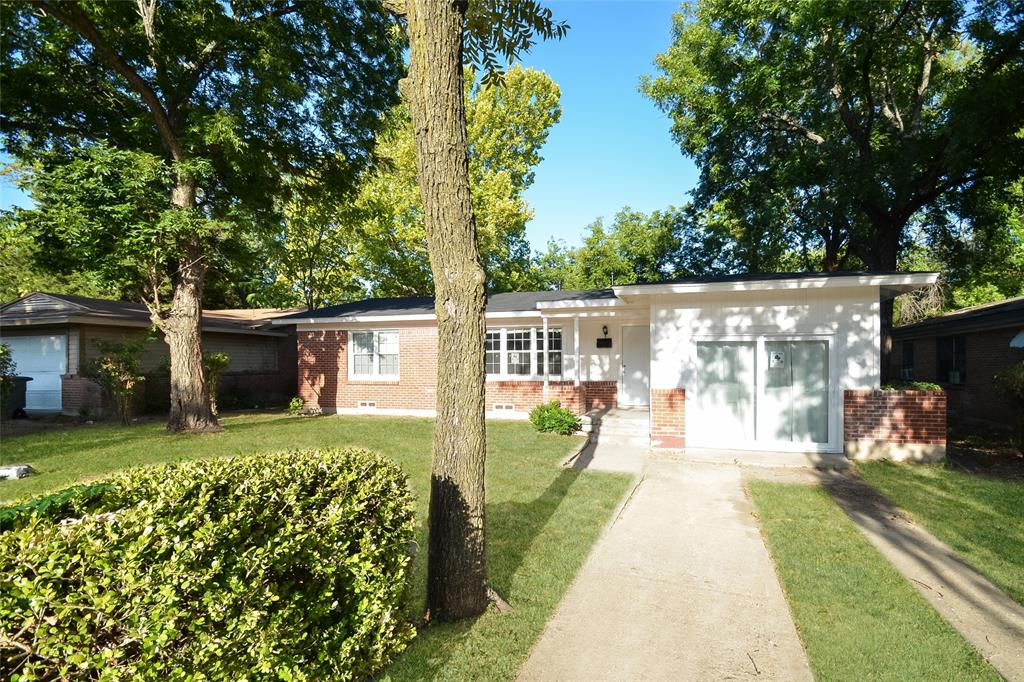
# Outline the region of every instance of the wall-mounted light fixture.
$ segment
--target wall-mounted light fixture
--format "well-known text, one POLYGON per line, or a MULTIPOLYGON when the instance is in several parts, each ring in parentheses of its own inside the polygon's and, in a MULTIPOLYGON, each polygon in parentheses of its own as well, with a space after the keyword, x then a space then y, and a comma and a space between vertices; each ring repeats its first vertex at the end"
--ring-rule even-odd
POLYGON ((602 332, 605 337, 609 336, 608 335, 608 329, 607 325, 603 325, 605 326, 602 326, 602 332))

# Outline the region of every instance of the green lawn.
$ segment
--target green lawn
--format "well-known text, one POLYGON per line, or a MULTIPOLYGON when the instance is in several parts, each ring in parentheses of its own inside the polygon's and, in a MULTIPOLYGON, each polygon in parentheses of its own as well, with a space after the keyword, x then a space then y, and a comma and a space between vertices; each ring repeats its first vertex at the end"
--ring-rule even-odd
POLYGON ((1000 680, 1000 676, 982 658, 869 543, 823 488, 810 485, 752 481, 748 484, 764 533, 815 677, 820 680, 931 680, 1000 680))
POLYGON ((883 462, 857 464, 860 472, 868 482, 948 545, 1017 601, 1024 604, 1024 482, 992 479, 984 476, 952 470, 942 465, 901 465, 883 462))
MULTIPOLYGON (((487 518, 488 566, 491 585, 515 607, 511 614, 490 613, 469 623, 432 626, 422 632, 384 676, 389 680, 436 679, 512 679, 631 481, 631 476, 561 469, 559 464, 580 441, 536 432, 527 423, 491 422, 488 427, 487 518)), ((33 464, 39 474, 20 481, 0 482, 0 501, 13 501, 132 465, 201 457, 249 453, 254 451, 352 445, 369 448, 392 457, 407 473, 417 498, 418 539, 425 552, 432 422, 428 420, 375 417, 338 417, 300 418, 272 414, 228 416, 222 419, 225 433, 200 436, 169 436, 158 422, 131 427, 95 426, 3 439, 3 461, 33 464)), ((425 553, 415 563, 411 616, 421 615, 425 586, 425 553)))

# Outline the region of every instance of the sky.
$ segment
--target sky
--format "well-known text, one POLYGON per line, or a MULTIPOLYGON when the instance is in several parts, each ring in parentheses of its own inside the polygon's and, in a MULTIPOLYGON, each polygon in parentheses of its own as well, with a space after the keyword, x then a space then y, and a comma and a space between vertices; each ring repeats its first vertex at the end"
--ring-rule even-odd
MULTIPOLYGON (((585 227, 601 216, 609 223, 617 211, 625 206, 647 212, 684 203, 698 176, 694 164, 683 156, 669 134, 669 119, 637 89, 642 74, 654 74, 653 58, 671 43, 671 15, 679 6, 678 2, 587 0, 545 2, 557 18, 568 21, 570 28, 566 39, 539 44, 521 60, 524 65, 545 71, 561 86, 563 114, 542 151, 544 159, 536 169, 535 184, 527 190, 526 197, 536 214, 527 227, 527 235, 534 249, 543 251, 549 238, 561 239, 571 246, 580 243, 585 227)), ((0 208, 31 203, 5 178, 0 176, 0 208)))

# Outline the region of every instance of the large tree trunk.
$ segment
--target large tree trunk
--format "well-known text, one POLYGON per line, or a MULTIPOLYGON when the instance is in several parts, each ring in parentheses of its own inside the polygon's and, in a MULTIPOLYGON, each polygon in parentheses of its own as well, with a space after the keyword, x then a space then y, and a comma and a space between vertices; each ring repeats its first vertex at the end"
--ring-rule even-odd
MULTIPOLYGON (((875 240, 870 251, 871 256, 867 263, 871 271, 895 271, 898 265, 900 237, 906 221, 894 225, 895 221, 883 222, 875 220, 872 224, 875 240)), ((894 299, 880 301, 880 379, 883 384, 892 380, 891 359, 893 349, 894 299)))
MULTIPOLYGON (((201 304, 206 266, 201 249, 192 249, 178 264, 177 272, 172 276, 173 298, 168 314, 160 318, 159 326, 169 347, 170 365, 170 413, 167 430, 173 432, 213 432, 222 430, 213 412, 204 371, 201 338, 201 304)), ((193 178, 181 177, 172 192, 172 204, 176 207, 185 210, 195 207, 196 185, 193 178)))
POLYGON ((437 416, 434 432, 429 528, 427 607, 430 618, 452 620, 478 615, 486 609, 487 595, 484 544, 485 403, 484 384, 485 283, 470 195, 462 61, 462 32, 466 3, 440 0, 410 0, 407 7, 411 70, 402 90, 409 102, 416 147, 417 172, 423 198, 424 220, 435 287, 435 304, 438 323, 437 416))

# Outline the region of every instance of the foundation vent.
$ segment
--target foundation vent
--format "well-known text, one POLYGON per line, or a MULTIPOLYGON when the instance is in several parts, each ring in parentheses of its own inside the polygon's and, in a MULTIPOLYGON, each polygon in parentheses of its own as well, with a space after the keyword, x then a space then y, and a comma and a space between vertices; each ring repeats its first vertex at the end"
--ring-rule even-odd
POLYGON ((358 408, 369 409, 376 409, 377 405, 376 401, 359 400, 358 403, 358 408))

